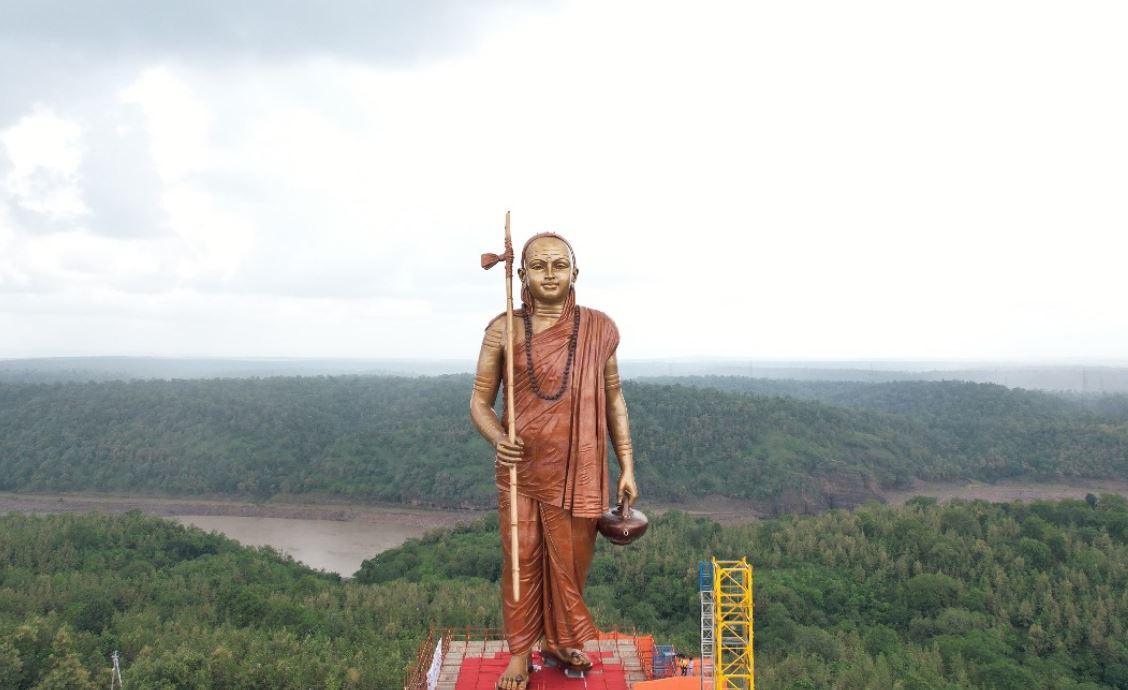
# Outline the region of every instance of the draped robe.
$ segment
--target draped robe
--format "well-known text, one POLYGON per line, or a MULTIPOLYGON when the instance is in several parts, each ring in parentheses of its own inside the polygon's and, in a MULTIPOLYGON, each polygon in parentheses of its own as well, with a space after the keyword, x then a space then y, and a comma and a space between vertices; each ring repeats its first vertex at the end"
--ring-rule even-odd
MULTIPOLYGON (((518 510, 521 601, 514 601, 510 578, 502 577, 503 616, 511 653, 527 653, 542 635, 548 648, 578 648, 598 634, 582 596, 594 548, 597 519, 607 507, 610 493, 607 462, 608 433, 605 367, 618 346, 619 336, 613 320, 601 312, 575 305, 572 292, 557 323, 532 337, 533 365, 541 393, 551 395, 561 388, 573 327, 573 309, 581 311, 576 349, 567 387, 560 398, 551 402, 535 395, 528 373, 525 339, 514 343, 514 394, 517 434, 524 442, 525 461, 518 465, 518 510)), ((506 564, 511 563, 509 528, 509 468, 499 466, 496 471, 503 550, 506 564)), ((519 320, 515 320, 515 338, 525 335, 519 320)))

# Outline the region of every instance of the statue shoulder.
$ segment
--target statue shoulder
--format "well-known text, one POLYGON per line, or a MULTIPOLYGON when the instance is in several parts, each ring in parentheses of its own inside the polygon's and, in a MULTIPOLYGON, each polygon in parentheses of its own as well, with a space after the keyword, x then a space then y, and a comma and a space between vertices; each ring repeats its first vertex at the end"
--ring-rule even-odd
POLYGON ((483 347, 504 349, 505 333, 505 314, 503 313, 489 322, 485 330, 483 337, 483 347))
POLYGON ((588 307, 581 307, 582 311, 582 315, 590 319, 592 323, 612 328, 617 330, 614 320, 604 312, 588 307))
POLYGON ((488 333, 493 332, 500 333, 504 333, 504 330, 506 313, 503 312, 492 319, 487 325, 485 331, 488 333))
POLYGON ((599 310, 587 307, 582 307, 581 317, 588 319, 589 328, 592 328, 594 332, 605 335, 611 345, 612 349, 618 345, 619 337, 619 331, 613 319, 605 313, 599 310))

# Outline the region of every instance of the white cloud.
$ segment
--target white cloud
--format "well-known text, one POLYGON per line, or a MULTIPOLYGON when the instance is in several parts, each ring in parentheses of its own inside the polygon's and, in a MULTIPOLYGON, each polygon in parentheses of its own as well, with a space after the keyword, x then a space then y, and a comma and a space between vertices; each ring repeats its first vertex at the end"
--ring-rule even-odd
MULTIPOLYGON (((101 287, 115 294, 97 321, 65 322, 65 302, 56 302, 45 333, 129 333, 90 347, 179 353, 313 355, 472 357, 484 322, 502 308, 500 276, 477 268, 477 253, 500 250, 502 213, 512 208, 517 239, 547 228, 564 232, 578 249, 581 301, 606 310, 621 323, 624 358, 701 355, 781 358, 1118 357, 1128 350, 1128 322, 1119 317, 1127 227, 1128 94, 1121 90, 1128 49, 1121 37, 1128 10, 1111 2, 1072 7, 998 0, 929 7, 892 2, 789 4, 572 2, 550 13, 509 17, 474 49, 420 64, 381 65, 332 55, 265 62, 237 58, 141 65, 107 91, 122 96, 110 109, 140 110, 158 183, 153 193, 172 233, 97 240, 81 226, 51 242, 30 242, 22 226, 0 240, 0 286, 33 285, 39 277, 60 288, 101 287), (134 298, 170 314, 151 336, 127 307, 134 298)), ((83 129, 78 118, 23 154, 87 205, 88 217, 72 209, 71 224, 100 219, 98 197, 82 198, 83 142, 106 129, 83 129)), ((63 102, 29 115, 83 110, 63 102)), ((52 340, 42 336, 34 346, 49 354, 52 340)))
POLYGON ((177 182, 193 172, 207 168, 212 155, 209 139, 210 130, 213 125, 213 117, 207 106, 197 98, 190 88, 169 69, 163 66, 145 69, 135 82, 121 92, 121 102, 128 105, 137 105, 142 109, 151 143, 151 149, 160 175, 167 182, 177 182))
POLYGON ((172 226, 182 244, 182 253, 177 263, 176 274, 183 279, 190 280, 202 274, 216 273, 228 280, 235 274, 244 258, 252 251, 255 241, 255 227, 253 221, 241 217, 237 211, 227 208, 206 192, 189 185, 173 185, 166 189, 164 196, 165 207, 171 218, 172 226))
POLYGON ((37 107, 16 123, 0 132, 0 144, 10 163, 10 169, 3 179, 2 187, 12 201, 21 208, 39 215, 51 222, 72 221, 86 214, 88 210, 82 198, 78 182, 78 170, 82 159, 81 142, 82 130, 79 125, 58 115, 49 108, 37 107))
POLYGON ((4 332, 4 346, 10 356, 36 356, 46 351, 58 356, 91 354, 166 355, 170 353, 203 356, 225 356, 234 350, 264 357, 290 357, 296 353, 317 352, 327 356, 373 356, 394 339, 406 339, 412 348, 404 354, 415 357, 443 357, 443 343, 414 339, 408 328, 425 331, 431 317, 425 303, 417 300, 373 299, 358 306, 352 300, 312 299, 266 295, 231 295, 179 290, 150 294, 141 294, 95 286, 86 290, 72 289, 63 292, 0 294, 0 332, 4 332), (196 336, 186 337, 185 323, 196 336))
POLYGON ((17 234, 7 219, 4 206, 0 203, 0 292, 11 286, 25 287, 30 280, 20 262, 16 260, 14 248, 17 241, 17 234))
POLYGON ((172 229, 182 242, 182 253, 174 271, 176 276, 189 281, 201 274, 217 273, 226 278, 233 276, 242 260, 253 248, 255 237, 255 224, 199 184, 198 175, 225 168, 224 151, 213 143, 214 116, 207 104, 196 95, 188 84, 167 67, 153 67, 145 70, 136 81, 122 92, 122 104, 139 106, 144 114, 144 121, 157 171, 164 184, 161 203, 169 217, 172 229))

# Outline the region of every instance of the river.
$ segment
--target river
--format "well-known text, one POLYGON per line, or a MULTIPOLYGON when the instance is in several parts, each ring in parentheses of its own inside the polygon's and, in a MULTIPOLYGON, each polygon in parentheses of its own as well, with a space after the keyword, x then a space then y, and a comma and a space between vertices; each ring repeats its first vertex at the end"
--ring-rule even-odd
MULTIPOLYGON (((82 512, 116 513, 134 509, 223 534, 248 546, 269 545, 309 566, 351 578, 364 560, 435 528, 447 527, 479 517, 483 511, 437 511, 398 506, 377 506, 336 503, 249 503, 227 499, 176 498, 86 494, 19 494, 0 491, 0 514, 9 511, 37 513, 82 512)), ((932 496, 943 502, 956 498, 999 501, 1082 498, 1088 493, 1117 493, 1128 497, 1128 481, 1106 480, 1078 480, 1074 482, 1046 483, 1010 481, 986 484, 976 482, 924 483, 905 491, 884 493, 883 499, 896 505, 918 495, 932 496)), ((647 506, 647 511, 653 518, 666 507, 672 507, 734 525, 754 519, 755 513, 749 501, 720 497, 708 497, 675 506, 647 506)))
POLYGON ((339 503, 249 503, 236 500, 93 494, 24 494, 0 492, 0 512, 51 513, 78 512, 116 513, 135 510, 222 534, 247 546, 270 546, 311 567, 351 577, 366 559, 436 528, 448 527, 478 518, 483 511, 455 511, 425 510, 402 506, 380 506, 339 503))
POLYGON ((428 528, 399 524, 375 524, 366 522, 265 517, 217 516, 173 516, 173 520, 209 531, 216 531, 247 546, 270 546, 311 567, 337 573, 350 578, 359 568, 363 561, 385 550, 398 546, 408 539, 421 536, 428 528))

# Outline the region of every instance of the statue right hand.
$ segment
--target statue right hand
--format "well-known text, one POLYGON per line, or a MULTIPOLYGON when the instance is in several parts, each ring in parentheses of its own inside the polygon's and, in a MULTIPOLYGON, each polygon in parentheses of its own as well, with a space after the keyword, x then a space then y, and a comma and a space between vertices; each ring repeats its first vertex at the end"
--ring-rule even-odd
POLYGON ((511 444, 507 437, 503 437, 495 446, 496 456, 496 461, 509 464, 519 464, 525 460, 524 453, 524 441, 519 437, 511 444))

